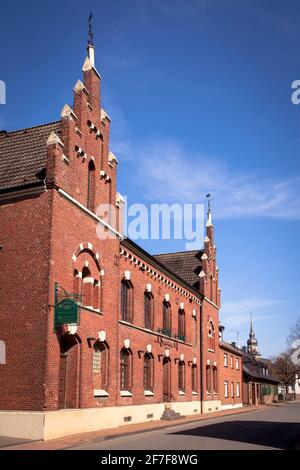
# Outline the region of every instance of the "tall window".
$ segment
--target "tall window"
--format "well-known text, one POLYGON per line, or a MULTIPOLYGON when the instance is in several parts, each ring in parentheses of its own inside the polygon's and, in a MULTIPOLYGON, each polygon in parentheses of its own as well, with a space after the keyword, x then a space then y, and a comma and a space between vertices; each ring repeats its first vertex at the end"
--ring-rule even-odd
POLYGON ((214 326, 212 321, 210 321, 208 327, 208 349, 214 351, 215 349, 215 339, 214 326))
POLYGON ((228 398, 228 381, 225 381, 224 384, 224 394, 225 398, 228 398))
POLYGON ((151 293, 150 292, 146 292, 144 295, 144 316, 145 328, 149 329, 153 329, 153 297, 151 293))
POLYGON ((231 385, 231 397, 234 398, 234 382, 232 382, 231 385))
POLYGON ((101 389, 106 390, 108 383, 108 349, 107 345, 103 342, 98 341, 94 344, 93 353, 93 381, 95 389, 101 389))
POLYGON ((147 390, 152 391, 153 389, 153 357, 150 353, 146 353, 144 356, 144 390, 147 390))
POLYGON ((192 388, 192 392, 196 392, 198 391, 197 376, 197 365, 195 364, 193 364, 191 370, 191 378, 192 388))
POLYGON ((226 353, 224 353, 224 367, 228 367, 228 357, 226 353))
POLYGON ((101 151, 100 160, 100 169, 103 170, 104 164, 103 166, 104 160, 104 145, 103 136, 104 135, 100 134, 100 153, 101 151))
POLYGON ((206 369, 206 389, 208 393, 211 393, 211 370, 210 366, 207 366, 206 369))
POLYGON ((239 370, 239 358, 236 358, 236 370, 239 370))
POLYGON ((171 307, 169 302, 164 301, 163 304, 163 334, 165 334, 168 336, 172 335, 171 334, 171 307))
POLYGON ((124 321, 130 322, 132 321, 133 313, 133 289, 132 285, 129 281, 124 279, 121 284, 121 319, 124 321))
POLYGON ((132 385, 131 374, 131 362, 132 358, 131 353, 128 349, 122 349, 121 353, 120 362, 120 377, 121 381, 120 386, 121 386, 121 390, 131 390, 132 385))
POLYGON ((74 293, 80 293, 80 278, 79 273, 77 269, 76 268, 73 272, 73 289, 74 293))
POLYGON ((185 392, 185 365, 184 361, 179 361, 178 366, 178 387, 179 391, 184 392, 185 392))
POLYGON ((89 162, 88 169, 88 181, 87 202, 87 207, 89 210, 94 212, 95 208, 95 166, 93 161, 92 160, 89 162))
POLYGON ((230 365, 232 369, 233 367, 233 356, 230 356, 230 365))
POLYGON ((239 399, 240 395, 240 384, 238 383, 236 383, 236 395, 239 399))
POLYGON ((218 393, 218 382, 217 367, 214 367, 213 370, 213 389, 214 393, 218 393))
POLYGON ((178 314, 178 337, 179 339, 184 341, 185 339, 185 313, 183 309, 179 309, 178 314))
POLYGON ((82 270, 82 301, 83 305, 92 307, 93 301, 92 296, 93 290, 92 292, 93 286, 93 279, 91 276, 90 270, 85 266, 82 270))

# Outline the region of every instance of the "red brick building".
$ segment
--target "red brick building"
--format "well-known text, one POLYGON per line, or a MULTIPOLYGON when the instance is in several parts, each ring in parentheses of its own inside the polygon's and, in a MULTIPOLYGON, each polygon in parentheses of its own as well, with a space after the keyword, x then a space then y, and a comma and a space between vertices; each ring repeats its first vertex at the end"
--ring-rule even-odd
POLYGON ((233 345, 225 342, 222 340, 220 343, 220 347, 219 351, 220 355, 219 359, 220 369, 220 375, 219 379, 220 387, 220 398, 222 405, 222 409, 241 407, 243 406, 243 367, 242 360, 243 354, 241 350, 233 345))
POLYGON ((122 235, 122 198, 116 189, 117 159, 110 149, 109 136, 111 119, 102 108, 100 90, 101 80, 94 63, 94 47, 89 45, 88 54, 83 66, 83 83, 79 79, 75 85, 73 107, 65 105, 57 122, 11 132, 0 132, 0 264, 0 312, 1 320, 0 339, 5 350, 5 361, 0 362, 0 432, 17 436, 46 439, 66 434, 162 418, 166 403, 175 411, 186 415, 217 410, 227 403, 223 389, 224 378, 222 353, 227 349, 224 344, 219 348, 219 321, 220 295, 212 219, 209 211, 203 250, 164 254, 153 256, 122 235), (79 324, 54 325, 55 304, 70 293, 78 294, 76 302, 80 304, 79 324))

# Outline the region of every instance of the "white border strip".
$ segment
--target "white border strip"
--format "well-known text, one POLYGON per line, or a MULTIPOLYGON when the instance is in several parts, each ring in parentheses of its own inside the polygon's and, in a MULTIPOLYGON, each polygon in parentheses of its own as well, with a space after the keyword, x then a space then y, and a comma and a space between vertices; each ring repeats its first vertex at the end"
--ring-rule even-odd
POLYGON ((63 197, 71 202, 78 207, 84 212, 95 220, 102 224, 102 225, 106 227, 119 238, 122 239, 125 237, 123 235, 101 219, 95 214, 88 209, 82 204, 75 199, 63 190, 62 189, 58 189, 58 193, 62 195, 63 197))

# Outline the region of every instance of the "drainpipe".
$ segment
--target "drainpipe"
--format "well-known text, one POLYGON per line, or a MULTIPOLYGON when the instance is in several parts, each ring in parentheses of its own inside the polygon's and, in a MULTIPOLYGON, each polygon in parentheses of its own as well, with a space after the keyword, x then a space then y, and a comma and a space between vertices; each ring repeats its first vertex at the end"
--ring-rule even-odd
POLYGON ((201 377, 200 384, 201 382, 200 389, 200 398, 201 414, 203 414, 203 409, 204 389, 204 383, 203 362, 203 350, 204 352, 203 343, 203 301, 202 299, 200 306, 200 379, 201 377))

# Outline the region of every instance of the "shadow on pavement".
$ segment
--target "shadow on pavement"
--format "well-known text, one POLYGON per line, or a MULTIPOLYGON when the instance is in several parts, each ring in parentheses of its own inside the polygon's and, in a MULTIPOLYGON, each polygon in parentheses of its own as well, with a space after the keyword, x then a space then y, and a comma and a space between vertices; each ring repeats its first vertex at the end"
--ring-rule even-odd
POLYGON ((177 435, 207 437, 218 439, 248 443, 282 449, 292 449, 296 443, 300 438, 300 423, 286 422, 258 421, 232 421, 228 422, 223 422, 219 423, 176 432, 170 434, 177 435))

